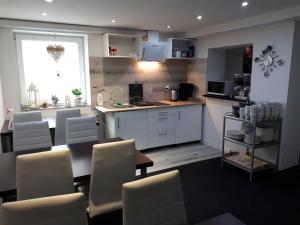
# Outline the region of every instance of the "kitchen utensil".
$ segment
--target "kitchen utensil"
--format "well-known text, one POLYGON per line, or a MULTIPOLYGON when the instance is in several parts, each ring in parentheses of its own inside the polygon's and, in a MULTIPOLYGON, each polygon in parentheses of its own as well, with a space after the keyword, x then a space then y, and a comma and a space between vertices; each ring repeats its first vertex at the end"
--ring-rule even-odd
POLYGON ((171 91, 171 101, 177 101, 178 99, 177 91, 178 90, 174 89, 172 90, 171 91))

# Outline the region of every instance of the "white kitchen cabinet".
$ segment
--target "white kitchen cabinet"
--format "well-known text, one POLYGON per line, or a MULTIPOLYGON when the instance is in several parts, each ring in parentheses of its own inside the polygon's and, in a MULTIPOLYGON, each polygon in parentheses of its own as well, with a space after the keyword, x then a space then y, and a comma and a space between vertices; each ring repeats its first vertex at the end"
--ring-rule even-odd
POLYGON ((141 35, 117 34, 107 33, 103 35, 103 57, 108 58, 139 58, 141 54, 141 35), (114 49, 116 49, 115 55, 111 55, 109 51, 110 47, 114 49))
POLYGON ((176 108, 166 108, 162 109, 148 110, 148 148, 152 148, 162 146, 170 145, 175 144, 175 140, 176 118, 176 112, 177 112, 176 108))
POLYGON ((120 137, 126 140, 131 139, 135 139, 136 147, 138 150, 147 149, 147 110, 140 110, 138 111, 121 112, 106 114, 106 138, 120 137))
POLYGON ((177 108, 176 137, 176 144, 189 142, 193 141, 197 141, 201 140, 202 122, 202 106, 200 105, 193 105, 195 106, 191 106, 179 107, 177 108))

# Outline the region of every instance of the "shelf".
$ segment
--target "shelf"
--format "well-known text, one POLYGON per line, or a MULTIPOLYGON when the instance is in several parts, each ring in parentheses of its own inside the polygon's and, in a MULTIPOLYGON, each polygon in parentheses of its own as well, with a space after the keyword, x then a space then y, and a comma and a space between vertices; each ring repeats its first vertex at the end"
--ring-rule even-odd
POLYGON ((266 142, 260 144, 256 144, 254 147, 252 144, 248 144, 244 142, 235 140, 227 137, 224 137, 224 140, 237 144, 250 148, 261 148, 273 146, 278 145, 279 143, 278 141, 266 142))
POLYGON ((136 60, 137 58, 138 57, 130 56, 121 56, 115 55, 117 56, 105 56, 102 58, 111 59, 113 58, 118 59, 131 59, 136 60))
POLYGON ((167 50, 166 55, 165 59, 169 60, 196 60, 197 58, 197 41, 196 39, 182 38, 170 38, 167 40, 168 46, 168 52, 167 50), (188 49, 193 49, 194 53, 194 57, 183 57, 181 58, 173 57, 173 51, 178 50, 182 51, 183 50, 190 50, 188 49))
MULTIPOLYGON (((222 160, 222 161, 237 167, 244 170, 248 172, 251 172, 251 165, 252 157, 244 154, 236 154, 231 156, 225 157, 222 160)), ((257 172, 274 168, 276 167, 270 163, 267 162, 256 158, 254 158, 254 161, 253 172, 257 172)))
POLYGON ((141 36, 139 35, 119 34, 107 33, 103 35, 103 57, 106 58, 115 58, 134 59, 140 57, 141 53, 141 36), (112 56, 110 55, 109 51, 109 47, 116 49, 116 55, 112 56), (136 55, 136 57, 131 55, 134 54, 136 55))
POLYGON ((269 124, 267 123, 271 124, 269 123, 277 124, 281 124, 282 120, 283 119, 273 120, 269 120, 263 121, 257 122, 259 121, 254 121, 242 119, 235 117, 233 117, 231 113, 229 113, 223 117, 225 117, 225 118, 238 121, 243 122, 245 122, 254 124, 255 123, 258 127, 261 124, 269 124))
POLYGON ((167 60, 190 60, 193 61, 198 59, 196 58, 188 58, 190 57, 179 58, 173 57, 164 58, 167 60))

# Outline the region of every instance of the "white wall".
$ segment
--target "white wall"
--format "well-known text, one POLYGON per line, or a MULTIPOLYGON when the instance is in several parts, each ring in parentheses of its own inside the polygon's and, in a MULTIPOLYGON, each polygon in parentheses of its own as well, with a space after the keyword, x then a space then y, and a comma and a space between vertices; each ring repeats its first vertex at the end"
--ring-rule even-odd
POLYGON ((1 28, 0 31, 0 73, 2 77, 3 95, 3 101, 5 109, 8 108, 14 108, 18 110, 20 109, 20 91, 19 82, 18 69, 16 55, 15 42, 13 34, 12 29, 6 28, 1 28))
POLYGON ((233 75, 235 74, 239 74, 243 73, 243 59, 244 49, 243 47, 241 48, 235 48, 226 50, 226 55, 225 74, 225 80, 233 80, 233 75))
MULTIPOLYGON (((3 93, 2 90, 1 73, 0 76, 0 124, 2 125, 4 121, 4 114, 3 99, 3 95, 2 97, 3 93)), ((0 154, 2 151, 2 147, 0 143, 0 154)))
POLYGON ((286 110, 286 114, 284 126, 284 130, 282 144, 282 150, 287 153, 282 159, 282 164, 287 165, 291 163, 295 165, 298 163, 300 150, 299 144, 300 122, 299 88, 300 80, 300 22, 297 22, 295 28, 295 33, 293 47, 292 61, 290 78, 288 94, 288 98, 286 110))
POLYGON ((224 49, 211 49, 208 51, 207 68, 207 80, 210 81, 224 81, 225 79, 225 75, 226 55, 226 50, 224 49))
MULTIPOLYGON (((252 71, 251 99, 257 101, 262 101, 279 102, 286 106, 288 97, 289 78, 290 74, 292 50, 293 46, 294 31, 295 23, 291 21, 289 22, 282 22, 268 26, 260 27, 237 31, 223 33, 202 37, 200 37, 198 42, 199 50, 198 54, 202 58, 207 58, 209 49, 213 48, 253 44, 253 51, 254 57, 258 56, 267 45, 273 45, 281 58, 285 61, 284 65, 275 69, 273 73, 268 78, 264 77, 259 66, 253 62, 252 71)), ((204 130, 209 131, 205 137, 204 135, 204 142, 209 143, 216 143, 217 147, 221 143, 220 136, 217 130, 220 128, 219 124, 220 113, 229 110, 228 106, 223 106, 221 105, 217 108, 213 107, 209 101, 207 101, 207 105, 204 110, 204 117, 206 121, 204 123, 204 130), (219 115, 217 118, 213 115, 219 115)), ((285 150, 284 145, 281 146, 282 152, 280 163, 280 168, 283 169, 294 165, 294 161, 285 160, 290 157, 289 152, 285 150)), ((283 130, 282 144, 285 143, 286 131, 283 130)), ((286 120, 284 120, 285 125, 286 120)))

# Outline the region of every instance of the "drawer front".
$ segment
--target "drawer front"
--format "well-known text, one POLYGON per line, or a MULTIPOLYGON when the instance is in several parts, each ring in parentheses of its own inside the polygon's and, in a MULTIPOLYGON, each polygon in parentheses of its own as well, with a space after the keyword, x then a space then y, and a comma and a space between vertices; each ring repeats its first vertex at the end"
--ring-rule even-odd
POLYGON ((175 144, 175 130, 166 130, 164 131, 160 131, 152 132, 148 133, 148 148, 150 148, 162 146, 175 144))
POLYGON ((164 116, 155 116, 149 117, 148 115, 148 132, 160 131, 169 130, 175 130, 176 126, 176 119, 175 115, 166 115, 164 116))
POLYGON ((160 109, 156 109, 148 110, 148 116, 153 117, 151 116, 156 116, 161 117, 171 115, 176 115, 176 110, 177 112, 176 108, 162 108, 160 109))

